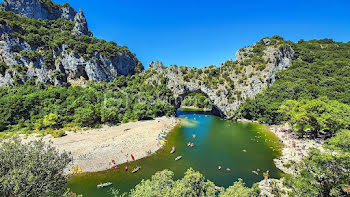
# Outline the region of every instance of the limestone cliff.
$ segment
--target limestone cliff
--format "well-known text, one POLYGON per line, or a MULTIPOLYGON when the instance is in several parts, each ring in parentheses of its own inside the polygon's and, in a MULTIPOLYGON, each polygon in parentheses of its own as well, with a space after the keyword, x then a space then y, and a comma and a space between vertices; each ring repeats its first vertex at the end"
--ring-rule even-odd
POLYGON ((49 0, 5 0, 1 5, 0 18, 0 60, 2 73, 0 73, 0 86, 10 85, 16 83, 23 83, 29 80, 60 85, 65 83, 83 85, 89 80, 98 81, 111 81, 120 75, 125 75, 132 74, 143 69, 142 65, 138 60, 134 54, 129 51, 126 47, 119 46, 115 43, 93 38, 91 32, 88 28, 86 19, 82 11, 76 12, 72 7, 67 4, 63 5, 58 5, 49 0), (35 20, 37 19, 48 19, 46 20, 35 20))
POLYGON ((1 10, 7 11, 11 11, 22 16, 35 19, 50 20, 55 20, 61 18, 67 20, 74 21, 76 28, 74 32, 77 35, 87 35, 92 36, 92 32, 88 30, 88 26, 84 15, 81 9, 79 13, 73 8, 69 4, 59 5, 49 0, 4 0, 1 6, 1 10))
POLYGON ((181 99, 191 92, 200 92, 207 96, 213 102, 215 109, 215 113, 228 118, 233 117, 234 113, 238 108, 247 98, 251 98, 264 90, 272 84, 276 79, 276 73, 290 66, 294 58, 294 50, 288 45, 279 40, 271 39, 266 38, 250 47, 240 49, 236 54, 236 61, 229 60, 219 67, 211 66, 200 69, 183 66, 176 66, 164 67, 161 62, 151 62, 150 69, 157 73, 152 80, 157 80, 157 75, 165 76, 168 80, 167 85, 173 92, 175 96, 179 98, 177 105, 180 105, 181 99))

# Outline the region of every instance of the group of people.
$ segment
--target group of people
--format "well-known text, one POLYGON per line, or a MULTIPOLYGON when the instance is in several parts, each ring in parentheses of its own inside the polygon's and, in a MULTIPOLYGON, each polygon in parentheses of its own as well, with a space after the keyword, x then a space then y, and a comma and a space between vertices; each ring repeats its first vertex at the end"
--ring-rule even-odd
MULTIPOLYGON (((219 165, 218 168, 218 170, 221 170, 222 168, 223 167, 219 165)), ((226 171, 231 171, 231 169, 230 168, 226 168, 226 171)))

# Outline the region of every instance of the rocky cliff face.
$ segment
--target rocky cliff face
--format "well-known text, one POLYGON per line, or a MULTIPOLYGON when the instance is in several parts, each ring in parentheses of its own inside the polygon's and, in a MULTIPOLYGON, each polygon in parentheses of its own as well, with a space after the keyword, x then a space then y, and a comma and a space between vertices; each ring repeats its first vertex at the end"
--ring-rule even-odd
POLYGON ((76 14, 74 18, 75 25, 73 30, 74 34, 79 36, 84 35, 93 36, 91 31, 88 29, 88 25, 84 14, 82 10, 80 9, 79 13, 76 14))
POLYGON ((59 5, 54 3, 50 1, 38 0, 4 0, 1 6, 1 10, 7 11, 11 11, 22 16, 35 19, 50 20, 55 20, 60 18, 71 21, 75 21, 75 31, 73 32, 77 35, 85 35, 92 36, 92 32, 88 28, 87 21, 81 9, 79 13, 73 8, 68 4, 63 5, 59 5))
POLYGON ((17 83, 23 83, 29 80, 33 80, 39 82, 61 85, 65 83, 71 84, 84 85, 88 80, 97 81, 111 81, 120 75, 134 74, 136 68, 143 70, 142 65, 135 56, 125 47, 121 47, 114 43, 110 43, 91 37, 92 33, 88 30, 86 19, 82 11, 77 12, 68 5, 61 6, 54 4, 50 6, 37 0, 5 0, 2 4, 2 10, 11 11, 22 16, 29 17, 36 19, 47 19, 53 22, 45 26, 39 26, 45 22, 39 22, 33 26, 25 27, 28 23, 26 18, 0 11, 0 70, 6 70, 0 74, 0 86, 5 86, 17 83), (56 19, 72 21, 64 24, 60 21, 55 24, 56 19), (62 23, 62 27, 56 25, 62 23), (57 33, 54 35, 49 31, 57 33), (80 37, 88 35, 89 37, 80 37), (70 41, 74 43, 69 45, 70 41))
MULTIPOLYGON (((167 85, 178 99, 177 105, 180 106, 182 99, 188 94, 194 92, 199 92, 205 95, 211 100, 215 107, 215 113, 228 118, 233 117, 234 113, 247 98, 251 98, 264 90, 276 81, 276 73, 290 66, 294 58, 294 51, 290 46, 278 43, 274 44, 270 44, 270 39, 266 39, 261 47, 263 51, 259 51, 259 57, 255 49, 256 45, 241 49, 236 54, 237 62, 229 61, 220 67, 208 67, 200 69, 195 68, 174 66, 166 67, 160 62, 152 62, 149 68, 159 74, 168 78, 167 85), (255 62, 251 59, 257 59, 255 62)), ((152 80, 158 80, 156 74, 152 80)))

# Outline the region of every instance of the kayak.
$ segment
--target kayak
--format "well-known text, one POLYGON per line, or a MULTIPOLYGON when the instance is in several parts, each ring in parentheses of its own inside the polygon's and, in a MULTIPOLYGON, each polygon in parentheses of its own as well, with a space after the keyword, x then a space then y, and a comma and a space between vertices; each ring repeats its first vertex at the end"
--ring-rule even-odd
POLYGON ((134 173, 138 172, 141 168, 142 167, 139 167, 135 168, 133 171, 132 169, 132 173, 134 173))
POLYGON ((154 174, 158 175, 161 175, 162 171, 158 171, 154 174))
POLYGON ((113 184, 110 182, 106 182, 108 183, 105 183, 97 185, 97 188, 101 188, 110 186, 113 184))
POLYGON ((177 161, 181 159, 182 157, 183 156, 179 156, 175 158, 175 161, 177 161))
POLYGON ((175 150, 175 146, 173 146, 171 151, 170 154, 171 154, 175 153, 176 149, 175 150))

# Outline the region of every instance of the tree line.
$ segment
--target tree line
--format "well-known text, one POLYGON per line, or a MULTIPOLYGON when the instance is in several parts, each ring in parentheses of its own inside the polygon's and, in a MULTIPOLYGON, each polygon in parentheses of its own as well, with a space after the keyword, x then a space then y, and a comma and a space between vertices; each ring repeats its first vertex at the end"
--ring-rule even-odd
POLYGON ((53 133, 62 134, 62 132, 57 133, 60 129, 67 128, 97 127, 101 124, 117 124, 132 121, 150 119, 161 116, 170 116, 175 114, 175 109, 172 103, 174 100, 171 92, 164 83, 152 84, 147 83, 146 79, 153 75, 145 74, 143 75, 123 76, 119 77, 114 81, 109 83, 103 82, 89 82, 86 87, 76 86, 63 87, 47 85, 40 83, 36 85, 31 84, 27 84, 14 87, 4 87, 0 88, 0 116, 0 131, 16 131, 29 132, 34 130, 45 133, 53 133))

